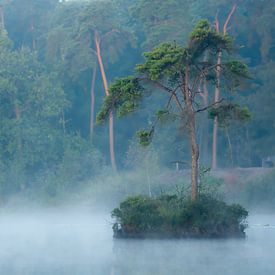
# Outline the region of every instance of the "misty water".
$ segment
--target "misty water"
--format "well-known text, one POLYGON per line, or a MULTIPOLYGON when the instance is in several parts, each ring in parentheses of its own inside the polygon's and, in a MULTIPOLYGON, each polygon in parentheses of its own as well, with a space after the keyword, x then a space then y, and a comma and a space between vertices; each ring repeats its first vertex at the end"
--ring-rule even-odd
POLYGON ((274 274, 275 266, 274 256, 275 252, 275 215, 252 215, 249 220, 249 226, 246 239, 208 240, 114 240, 112 236, 111 222, 108 213, 101 214, 77 208, 77 209, 56 210, 58 209, 45 210, 3 211, 0 215, 0 274, 52 274, 98 274, 102 275, 161 274, 196 274, 200 275, 225 274, 240 274, 244 275, 259 274, 274 274))

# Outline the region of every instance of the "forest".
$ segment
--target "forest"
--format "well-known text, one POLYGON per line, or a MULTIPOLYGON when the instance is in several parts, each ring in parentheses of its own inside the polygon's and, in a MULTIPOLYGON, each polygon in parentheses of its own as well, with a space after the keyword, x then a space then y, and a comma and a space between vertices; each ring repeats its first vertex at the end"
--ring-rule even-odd
MULTIPOLYGON (((42 0, 0 0, 0 185, 1 201, 22 192, 32 196, 52 198, 58 194, 93 187, 90 193, 97 193, 103 180, 115 179, 112 188, 121 197, 129 193, 127 185, 129 181, 131 191, 143 190, 146 194, 149 185, 149 194, 165 189, 170 181, 177 184, 183 180, 174 174, 176 169, 184 171, 190 168, 190 153, 185 122, 166 109, 160 109, 166 102, 167 96, 160 92, 160 87, 151 86, 149 94, 141 99, 135 112, 121 119, 126 110, 137 107, 125 104, 117 114, 110 112, 106 123, 100 124, 96 119, 100 116, 105 96, 109 95, 119 77, 136 74, 135 66, 146 61, 159 45, 181 45, 187 42, 190 34, 200 19, 207 19, 218 34, 229 35, 234 38, 234 46, 231 50, 235 57, 247 65, 244 81, 224 79, 225 85, 212 85, 201 79, 195 104, 199 111, 196 117, 197 128, 196 133, 200 155, 200 166, 218 171, 228 169, 261 167, 265 165, 273 166, 272 161, 275 155, 275 144, 273 139, 275 132, 275 123, 273 107, 275 103, 273 76, 275 69, 275 28, 272 23, 275 17, 275 2, 271 0, 191 0, 122 0, 80 1, 42 0), (146 143, 153 129, 154 135, 148 147, 139 146, 138 137, 146 143), (238 87, 237 91, 229 85, 234 83, 238 87), (214 107, 218 101, 219 107, 214 107)), ((225 58, 221 53, 217 62, 223 62, 225 58)), ((101 186, 103 194, 109 186, 101 186)), ((140 71, 148 69, 146 63, 140 71)), ((259 193, 264 194, 263 186, 259 193)), ((253 183, 249 188, 254 189, 253 183)))

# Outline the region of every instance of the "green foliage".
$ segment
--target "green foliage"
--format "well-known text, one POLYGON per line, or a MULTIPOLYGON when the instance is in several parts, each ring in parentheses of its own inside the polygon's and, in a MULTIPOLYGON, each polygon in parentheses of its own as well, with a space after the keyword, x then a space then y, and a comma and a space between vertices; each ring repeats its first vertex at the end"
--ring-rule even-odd
POLYGON ((232 50, 233 45, 233 41, 231 37, 227 35, 223 35, 217 32, 206 19, 199 21, 190 35, 189 48, 189 52, 192 63, 198 58, 202 56, 205 52, 206 49, 215 54, 219 51, 226 51, 228 52, 232 50))
POLYGON ((233 60, 226 62, 224 65, 224 70, 226 73, 226 77, 229 77, 230 79, 229 81, 225 80, 226 83, 229 88, 233 90, 239 87, 245 83, 244 80, 245 79, 251 79, 251 76, 249 72, 248 66, 239 60, 233 60))
POLYGON ((151 143, 153 135, 153 131, 152 130, 150 131, 145 130, 141 130, 136 133, 138 134, 136 134, 139 139, 140 146, 141 145, 143 146, 147 146, 151 143))
POLYGON ((13 42, 9 39, 8 34, 6 30, 0 30, 0 49, 8 49, 12 48, 13 44, 13 42))
MULTIPOLYGON (((135 97, 126 97, 129 93, 128 90, 142 90, 157 91, 166 94, 167 103, 165 107, 173 114, 173 118, 172 122, 176 120, 180 121, 182 125, 187 125, 193 121, 191 117, 196 115, 198 109, 197 98, 199 94, 199 84, 206 80, 206 86, 216 86, 216 83, 228 84, 228 90, 230 90, 230 83, 234 83, 234 88, 236 88, 236 82, 241 83, 242 75, 230 72, 222 63, 219 69, 220 73, 217 75, 217 59, 219 54, 225 53, 227 58, 231 53, 233 41, 229 36, 218 33, 207 20, 200 20, 192 33, 186 46, 182 46, 175 42, 163 43, 155 47, 152 51, 144 53, 145 60, 143 63, 136 66, 137 77, 123 78, 114 82, 110 89, 110 95, 106 97, 97 117, 97 122, 103 122, 108 116, 111 111, 117 111, 119 115, 124 115, 134 110, 139 106, 135 97), (132 84, 133 78, 135 81, 133 89, 132 84), (209 56, 207 62, 205 56, 209 56), (189 92, 187 92, 187 87, 189 88, 189 92), (211 78, 207 77, 211 75, 211 78)), ((146 145, 150 143, 152 137, 151 132, 145 131, 139 133, 141 144, 146 145)), ((154 129, 157 122, 162 120, 164 112, 157 112, 157 121, 151 125, 154 129)), ((231 63, 232 70, 237 67, 241 69, 241 63, 236 62, 234 66, 231 63)), ((142 98, 140 93, 138 99, 142 98)))
POLYGON ((112 213, 112 217, 119 219, 125 226, 127 231, 137 233, 142 232, 153 231, 160 226, 161 222, 161 218, 160 214, 158 210, 159 206, 159 201, 151 198, 140 196, 135 197, 131 197, 127 199, 121 203, 119 208, 114 209, 112 213))
POLYGON ((144 53, 146 60, 144 64, 140 64, 136 66, 136 71, 142 74, 146 74, 150 80, 156 80, 165 77, 171 77, 174 73, 174 72, 180 68, 180 62, 186 57, 186 53, 185 49, 174 43, 164 43, 159 46, 154 48, 151 52, 144 53))
POLYGON ((64 143, 64 150, 63 155, 61 160, 56 167, 56 177, 52 181, 53 187, 57 189, 62 188, 64 192, 70 188, 76 187, 75 185, 83 183, 88 180, 90 180, 97 175, 104 165, 104 161, 101 153, 95 148, 87 141, 82 138, 78 135, 74 136, 68 136, 64 143))
MULTIPOLYGON (((117 112, 120 117, 140 107, 140 111, 135 115, 136 123, 130 123, 127 119, 121 120, 115 125, 117 134, 116 145, 119 159, 121 164, 130 139, 135 131, 134 127, 144 127, 142 121, 155 121, 154 113, 158 121, 167 121, 171 123, 156 133, 154 141, 157 149, 162 154, 160 158, 166 165, 175 158, 183 158, 182 150, 187 146, 172 121, 181 121, 174 105, 165 114, 164 97, 160 92, 161 87, 152 84, 152 78, 174 90, 178 84, 179 72, 184 73, 186 61, 196 64, 202 69, 207 65, 205 59, 209 56, 209 65, 214 65, 217 61, 217 50, 223 49, 221 87, 231 90, 240 86, 244 78, 251 78, 246 66, 239 61, 231 60, 232 39, 228 36, 217 35, 212 25, 206 20, 200 21, 189 37, 193 25, 201 18, 208 18, 212 23, 217 9, 221 28, 235 1, 215 0, 165 0, 69 1, 47 0, 2 0, 6 30, 2 30, 0 36, 0 143, 0 180, 12 189, 23 188, 26 182, 31 182, 28 176, 45 169, 51 173, 51 168, 61 162, 67 167, 64 171, 76 166, 74 159, 79 159, 76 151, 68 154, 66 135, 72 139, 77 131, 85 140, 88 136, 89 96, 91 77, 96 60, 94 52, 94 31, 97 30, 101 40, 102 56, 109 80, 130 73, 134 64, 141 63, 140 52, 149 51, 141 67, 139 84, 150 91, 155 99, 148 99, 142 104, 128 100, 117 112), (138 41, 138 48, 133 50, 135 35, 138 41), (206 52, 201 51, 208 43, 212 45, 206 52), (22 112, 17 113, 22 118, 16 119, 15 108, 22 112), (167 46, 155 47, 162 43, 167 46), (63 162, 64 153, 67 160, 63 162)), ((254 78, 251 87, 239 97, 235 94, 230 94, 232 100, 238 100, 242 106, 248 106, 253 120, 244 126, 232 127, 230 133, 236 165, 253 166, 261 165, 261 158, 275 154, 274 135, 274 72, 275 68, 274 29, 274 1, 238 1, 238 9, 232 18, 228 32, 235 35, 241 59, 246 61, 252 69, 254 78)), ((249 114, 241 107, 242 110, 220 109, 219 120, 222 127, 231 122, 249 120, 249 114)), ((94 144, 99 151, 106 152, 106 133, 102 126, 95 130, 94 144)), ((99 109, 103 93, 101 78, 97 76, 95 110, 99 109)), ((209 86, 217 84, 215 69, 206 76, 211 100, 214 87, 209 86)), ((224 138, 221 134, 217 140, 221 146, 225 143, 224 138)), ((198 121, 199 126, 208 124, 205 118, 198 121)), ((196 66, 191 68, 191 78, 196 75, 196 66)), ((221 166, 225 157, 221 156, 221 166)), ((201 105, 201 99, 195 102, 201 105)), ((66 179, 66 172, 62 173, 66 179)))
POLYGON ((120 204, 119 208, 115 208, 112 212, 112 217, 116 219, 113 228, 115 237, 129 238, 152 237, 221 237, 244 236, 244 230, 246 226, 245 220, 248 215, 247 211, 238 204, 228 205, 223 202, 208 196, 201 196, 195 203, 175 195, 165 195, 155 198, 151 198, 144 196, 131 197, 127 199, 120 204))
POLYGON ((116 79, 110 87, 109 92, 109 96, 105 97, 102 107, 100 111, 97 115, 97 123, 101 123, 105 121, 113 109, 117 109, 118 117, 122 117, 131 112, 135 111, 138 107, 142 97, 144 89, 142 87, 139 83, 138 79, 134 77, 126 77, 124 78, 116 79))
POLYGON ((193 24, 205 14, 206 6, 204 2, 196 0, 195 1, 177 0, 178 1, 168 0, 163 1, 159 0, 153 0, 149 1, 145 0, 139 0, 131 8, 132 17, 137 21, 139 27, 144 35, 142 46, 143 49, 150 49, 163 42, 176 41, 180 43, 184 42, 188 38, 188 34, 191 29, 193 24))
POLYGON ((234 60, 227 62, 225 65, 227 69, 228 69, 230 73, 235 74, 242 77, 248 78, 249 76, 249 72, 248 67, 247 65, 243 63, 238 60, 234 60))
POLYGON ((207 38, 207 37, 212 30, 211 25, 209 21, 205 19, 203 19, 199 21, 192 32, 191 32, 190 36, 191 40, 196 39, 203 39, 207 38))
POLYGON ((222 127, 228 126, 230 123, 230 121, 246 122, 250 121, 251 117, 251 113, 249 111, 247 107, 241 107, 237 104, 230 103, 228 104, 223 104, 217 107, 214 107, 209 110, 209 118, 213 119, 217 117, 219 122, 222 127))

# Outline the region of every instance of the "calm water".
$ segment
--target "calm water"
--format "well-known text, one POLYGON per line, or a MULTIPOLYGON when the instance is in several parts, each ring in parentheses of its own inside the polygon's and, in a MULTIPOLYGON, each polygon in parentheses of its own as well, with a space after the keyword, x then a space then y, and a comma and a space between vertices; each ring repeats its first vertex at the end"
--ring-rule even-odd
POLYGON ((140 275, 175 275, 179 274, 210 275, 230 274, 235 275, 246 275, 275 274, 275 216, 267 215, 254 216, 249 220, 250 226, 247 230, 247 238, 243 240, 179 240, 151 241, 147 240, 139 241, 113 240, 110 221, 107 215, 94 215, 85 211, 59 211, 27 211, 20 213, 0 213, 0 274, 6 274, 10 275, 17 274, 24 275, 39 274, 59 275, 64 274, 68 275, 72 274, 129 275, 135 274, 140 275))

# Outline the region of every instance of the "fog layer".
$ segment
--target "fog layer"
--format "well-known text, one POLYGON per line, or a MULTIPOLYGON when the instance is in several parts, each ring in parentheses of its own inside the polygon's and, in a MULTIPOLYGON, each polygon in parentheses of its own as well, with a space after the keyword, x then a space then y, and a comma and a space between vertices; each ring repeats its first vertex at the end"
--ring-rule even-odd
POLYGON ((140 241, 130 240, 113 240, 110 219, 108 213, 95 214, 94 211, 77 208, 73 210, 42 210, 18 212, 8 212, 0 214, 0 274, 29 274, 67 274, 107 274, 117 275, 146 274, 196 274, 200 275, 225 274, 240 274, 244 275, 259 274, 271 274, 275 269, 275 264, 273 260, 275 249, 274 245, 275 237, 275 216, 252 216, 250 220, 246 239, 212 240, 144 240, 140 241))

